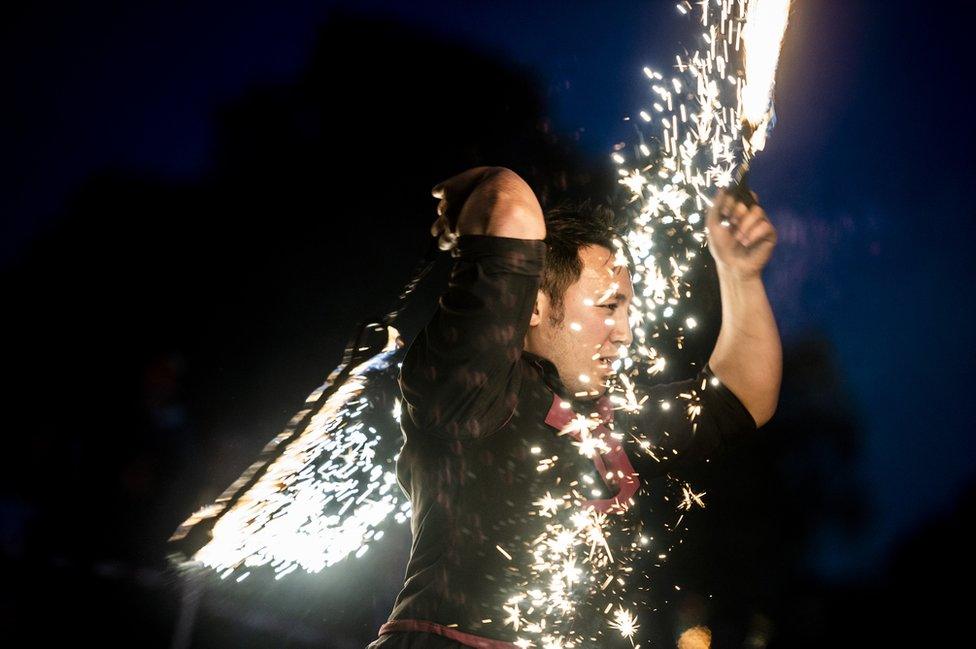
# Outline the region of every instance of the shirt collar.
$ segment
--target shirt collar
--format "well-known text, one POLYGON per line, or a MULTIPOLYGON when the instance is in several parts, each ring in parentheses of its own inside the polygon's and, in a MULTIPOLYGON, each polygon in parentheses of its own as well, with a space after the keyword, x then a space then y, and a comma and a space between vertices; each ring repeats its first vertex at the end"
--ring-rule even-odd
POLYGON ((613 409, 609 398, 605 393, 595 400, 579 400, 572 395, 561 381, 557 368, 550 360, 536 354, 523 350, 523 358, 539 368, 546 384, 554 393, 554 399, 546 421, 552 425, 559 423, 559 427, 563 426, 578 413, 588 416, 592 414, 599 416, 604 423, 609 423, 613 421, 613 409), (569 407, 562 406, 563 402, 569 402, 569 407))

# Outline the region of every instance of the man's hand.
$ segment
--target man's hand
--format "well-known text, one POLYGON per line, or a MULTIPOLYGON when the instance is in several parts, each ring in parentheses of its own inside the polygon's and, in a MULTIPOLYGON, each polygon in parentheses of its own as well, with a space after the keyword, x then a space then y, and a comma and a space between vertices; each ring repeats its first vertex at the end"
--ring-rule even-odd
POLYGON ((770 258, 777 239, 777 235, 775 229, 768 219, 764 210, 756 203, 750 207, 727 191, 720 189, 706 219, 709 249, 720 271, 727 271, 733 276, 740 279, 758 277, 770 258), (728 225, 722 225, 721 217, 728 218, 728 225))
POLYGON ((729 193, 721 190, 707 216, 708 244, 717 266, 722 308, 721 330, 708 363, 716 377, 734 393, 748 410, 758 426, 764 425, 773 415, 777 407, 782 374, 782 348, 775 320, 760 273, 768 261, 776 242, 775 230, 758 204, 748 207, 729 193), (727 225, 722 224, 721 215, 730 219, 727 225))
POLYGON ((524 180, 511 170, 501 167, 475 167, 440 183, 433 188, 432 195, 440 200, 437 207, 437 217, 430 229, 432 236, 438 237, 438 245, 441 250, 448 250, 454 247, 458 236, 466 234, 480 234, 527 239, 545 239, 545 227, 541 207, 533 191, 524 180))

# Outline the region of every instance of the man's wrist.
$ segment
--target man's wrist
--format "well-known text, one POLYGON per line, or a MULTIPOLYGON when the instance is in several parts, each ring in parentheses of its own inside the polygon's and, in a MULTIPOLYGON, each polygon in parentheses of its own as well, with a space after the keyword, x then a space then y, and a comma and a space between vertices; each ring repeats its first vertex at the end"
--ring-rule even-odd
POLYGON ((761 270, 757 271, 750 270, 746 271, 737 270, 717 262, 716 267, 717 272, 720 282, 732 282, 743 285, 756 284, 762 284, 763 282, 761 270))

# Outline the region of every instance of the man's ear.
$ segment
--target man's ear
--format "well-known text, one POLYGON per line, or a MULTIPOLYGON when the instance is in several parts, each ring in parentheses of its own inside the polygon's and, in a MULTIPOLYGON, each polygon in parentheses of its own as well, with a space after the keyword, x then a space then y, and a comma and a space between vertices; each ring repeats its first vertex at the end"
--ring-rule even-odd
POLYGON ((548 309, 548 298, 543 291, 539 290, 537 296, 530 319, 529 326, 531 327, 538 326, 541 322, 543 317, 548 309))

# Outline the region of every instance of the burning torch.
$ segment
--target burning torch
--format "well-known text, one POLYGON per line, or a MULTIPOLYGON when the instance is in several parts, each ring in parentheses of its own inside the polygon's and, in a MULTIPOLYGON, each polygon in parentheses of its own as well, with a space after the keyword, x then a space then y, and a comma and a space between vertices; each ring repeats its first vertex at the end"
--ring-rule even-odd
POLYGON ((740 88, 739 107, 743 159, 731 176, 730 190, 736 197, 751 206, 754 202, 748 187, 748 174, 752 160, 756 154, 764 148, 767 135, 775 123, 773 96, 776 69, 789 16, 790 0, 752 0, 748 5, 744 26, 740 34, 741 44, 744 49, 744 82, 740 88))

